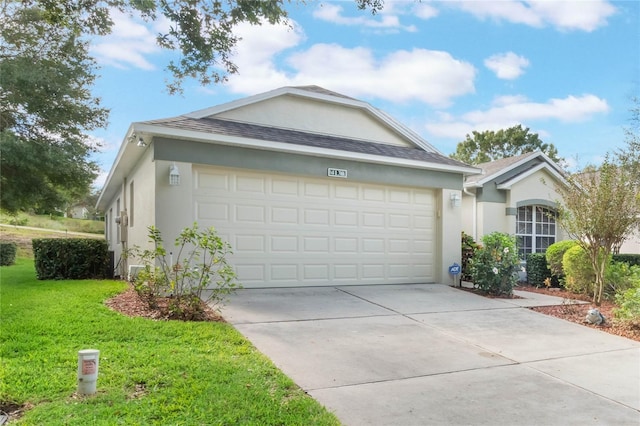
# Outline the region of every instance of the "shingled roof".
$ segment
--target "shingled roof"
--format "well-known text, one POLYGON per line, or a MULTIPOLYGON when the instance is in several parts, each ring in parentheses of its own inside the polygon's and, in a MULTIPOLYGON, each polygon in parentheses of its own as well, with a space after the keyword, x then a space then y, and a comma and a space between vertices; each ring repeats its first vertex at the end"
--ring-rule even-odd
POLYGON ((171 118, 147 121, 140 123, 154 126, 202 133, 210 136, 211 140, 215 142, 215 135, 230 136, 313 147, 396 158, 422 161, 440 165, 469 168, 466 164, 457 161, 435 152, 430 152, 418 147, 412 148, 371 142, 328 135, 254 124, 208 117, 200 118, 193 118, 185 116, 180 116, 171 118))

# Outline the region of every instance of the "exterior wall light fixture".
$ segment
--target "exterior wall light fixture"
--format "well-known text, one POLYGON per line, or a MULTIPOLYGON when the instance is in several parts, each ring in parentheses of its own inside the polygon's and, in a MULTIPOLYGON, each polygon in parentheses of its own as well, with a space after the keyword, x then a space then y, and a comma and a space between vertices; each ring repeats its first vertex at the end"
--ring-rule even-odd
POLYGON ((173 163, 170 168, 169 171, 169 185, 172 186, 179 186, 180 184, 180 175, 179 170, 175 163, 173 163))
POLYGON ((456 192, 452 192, 450 195, 450 200, 452 208, 453 207, 459 207, 461 204, 461 196, 460 194, 456 192))

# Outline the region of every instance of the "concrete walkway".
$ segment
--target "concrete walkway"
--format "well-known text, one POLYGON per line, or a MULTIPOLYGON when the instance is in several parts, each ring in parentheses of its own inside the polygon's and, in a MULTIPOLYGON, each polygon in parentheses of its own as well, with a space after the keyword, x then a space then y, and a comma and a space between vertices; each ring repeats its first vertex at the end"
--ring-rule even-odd
POLYGON ((525 292, 526 299, 489 299, 443 285, 398 285, 279 289, 251 289, 238 291, 223 310, 223 316, 301 387, 336 415, 346 425, 607 425, 640 425, 640 343, 531 311, 525 307, 563 303, 562 299, 525 292))

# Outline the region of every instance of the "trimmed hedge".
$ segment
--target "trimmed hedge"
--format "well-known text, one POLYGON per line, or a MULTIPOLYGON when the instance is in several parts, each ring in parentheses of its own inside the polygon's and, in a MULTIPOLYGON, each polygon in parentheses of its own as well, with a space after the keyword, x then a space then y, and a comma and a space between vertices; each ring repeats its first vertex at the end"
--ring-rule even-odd
POLYGON ((618 262, 622 262, 626 263, 630 266, 631 266, 635 265, 640 266, 640 254, 613 254, 612 257, 613 261, 618 262))
POLYGON ((552 276, 551 272, 548 267, 546 257, 544 253, 530 253, 526 255, 527 282, 537 287, 541 287, 545 285, 545 280, 552 276))
POLYGON ((16 243, 10 242, 0 242, 0 266, 9 266, 14 264, 16 259, 17 247, 16 243))
POLYGON ((108 259, 108 249, 106 241, 95 239, 70 238, 66 239, 33 239, 32 241, 37 279, 41 280, 50 279, 101 279, 107 277, 108 259))

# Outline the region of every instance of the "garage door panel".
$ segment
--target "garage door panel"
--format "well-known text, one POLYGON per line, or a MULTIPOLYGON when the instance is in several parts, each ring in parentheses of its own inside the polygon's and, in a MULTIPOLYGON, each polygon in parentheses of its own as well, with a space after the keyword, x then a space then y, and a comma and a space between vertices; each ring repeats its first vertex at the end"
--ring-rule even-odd
POLYGON ((243 170, 196 166, 194 170, 194 198, 196 219, 202 227, 214 226, 222 237, 231 242, 234 252, 229 259, 236 269, 240 282, 246 287, 317 285, 410 283, 433 282, 435 211, 434 192, 428 189, 391 187, 323 178, 265 174, 243 170))

